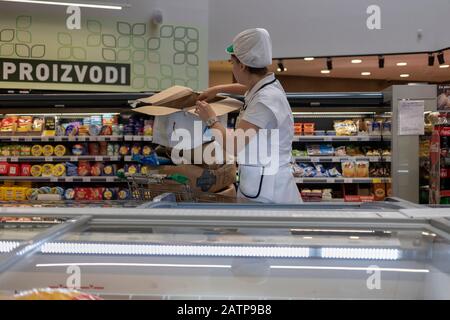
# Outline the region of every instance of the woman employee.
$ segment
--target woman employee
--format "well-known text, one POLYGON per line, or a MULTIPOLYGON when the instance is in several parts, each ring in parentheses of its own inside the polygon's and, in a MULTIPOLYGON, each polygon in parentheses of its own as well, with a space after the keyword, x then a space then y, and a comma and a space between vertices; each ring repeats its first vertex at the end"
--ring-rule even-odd
MULTIPOLYGON (((286 97, 285 92, 273 73, 268 73, 267 67, 272 64, 272 46, 269 34, 265 29, 257 28, 243 31, 235 37, 231 46, 226 49, 231 56, 234 76, 238 83, 211 87, 199 96, 196 107, 196 112, 202 120, 206 122, 209 127, 220 131, 226 140, 226 128, 217 120, 215 112, 205 101, 219 93, 238 94, 245 95, 245 102, 235 127, 245 132, 252 129, 256 132, 261 129, 278 129, 279 140, 275 149, 279 155, 278 169, 275 174, 268 174, 265 166, 251 165, 239 163, 240 180, 238 192, 238 196, 265 203, 285 203, 294 204, 302 202, 290 165, 291 161, 292 142, 294 132, 292 111, 286 97)), ((251 142, 246 140, 246 150, 251 142)))

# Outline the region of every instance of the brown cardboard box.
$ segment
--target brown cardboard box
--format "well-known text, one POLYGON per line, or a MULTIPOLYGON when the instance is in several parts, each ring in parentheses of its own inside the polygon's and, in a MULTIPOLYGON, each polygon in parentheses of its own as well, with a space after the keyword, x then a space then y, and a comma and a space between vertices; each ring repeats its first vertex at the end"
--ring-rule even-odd
POLYGON ((184 164, 186 165, 170 166, 163 166, 159 167, 159 173, 168 175, 175 174, 180 174, 186 176, 189 180, 189 184, 194 192, 204 192, 215 193, 236 182, 236 166, 233 164, 225 164, 214 170, 194 165, 184 164))
POLYGON ((216 192, 216 194, 223 196, 234 198, 238 197, 237 196, 237 194, 235 186, 232 184, 230 185, 224 189, 220 191, 216 192))
MULTIPOLYGON (((200 94, 199 92, 195 92, 189 88, 181 86, 173 86, 173 87, 166 89, 147 98, 139 99, 140 104, 144 104, 144 106, 134 109, 133 111, 155 116, 163 116, 182 111, 185 112, 189 112, 195 114, 194 110, 197 99, 200 94)), ((243 104, 238 100, 221 96, 217 96, 211 100, 207 101, 215 111, 217 117, 240 109, 243 104)))

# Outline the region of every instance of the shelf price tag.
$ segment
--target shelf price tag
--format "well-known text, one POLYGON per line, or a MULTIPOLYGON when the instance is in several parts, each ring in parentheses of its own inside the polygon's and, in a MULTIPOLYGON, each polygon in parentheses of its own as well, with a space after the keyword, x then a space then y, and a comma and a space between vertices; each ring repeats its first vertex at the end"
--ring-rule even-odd
POLYGON ((97 136, 97 141, 105 141, 105 137, 103 136, 97 136))
POLYGON ((76 141, 76 138, 73 136, 69 136, 68 139, 68 141, 76 141))
POLYGON ((353 179, 349 178, 345 178, 344 181, 344 183, 353 183, 353 179))
POLYGON ((42 136, 41 139, 43 142, 48 142, 50 140, 48 136, 42 136))
POLYGON ((45 162, 52 162, 53 161, 53 157, 45 157, 45 162))
POLYGON ((325 136, 324 138, 324 142, 325 141, 329 142, 332 141, 332 137, 330 136, 325 136))
POLYGON ((73 177, 66 177, 65 180, 67 182, 73 182, 73 177))
POLYGON ((140 136, 133 136, 133 141, 141 141, 144 139, 140 136))
POLYGON ((7 161, 7 157, 0 157, 0 162, 6 162, 7 161))
POLYGON ((132 138, 134 137, 130 136, 124 136, 124 140, 127 141, 132 141, 132 138))
POLYGON ((115 180, 115 178, 113 177, 106 177, 106 182, 114 182, 115 180))
POLYGON ((50 180, 50 182, 58 182, 58 178, 54 177, 51 177, 50 180))
POLYGON ((103 161, 104 159, 104 157, 102 156, 95 156, 95 161, 99 162, 97 161, 103 161))
POLYGON ((62 141, 63 140, 61 136, 56 136, 55 139, 55 141, 62 141))
POLYGON ((74 156, 71 156, 70 159, 70 161, 75 162, 78 160, 78 157, 74 156))
POLYGON ((360 136, 360 141, 370 141, 370 137, 368 136, 362 136, 361 138, 360 136))
POLYGON ((78 136, 78 140, 81 141, 86 141, 86 138, 88 137, 84 136, 78 136))
POLYGON ((18 157, 11 157, 10 160, 12 162, 18 162, 19 161, 18 157))
POLYGON ((32 137, 26 137, 25 136, 24 141, 29 142, 33 141, 32 140, 32 137))
POLYGON ((380 178, 373 178, 372 181, 372 183, 382 183, 382 179, 380 178))
POLYGON ((320 158, 316 157, 312 157, 311 156, 310 161, 314 163, 320 162, 320 158))
POLYGON ((152 141, 152 136, 144 136, 143 139, 145 141, 152 141))
POLYGON ((20 141, 19 137, 11 137, 11 141, 16 142, 20 141))
POLYGON ((333 178, 327 178, 326 181, 326 183, 335 183, 336 180, 333 178))
POLYGON ((82 182, 90 182, 91 180, 91 178, 89 177, 82 177, 82 182))
POLYGON ((303 183, 304 179, 302 178, 296 178, 296 183, 303 183))

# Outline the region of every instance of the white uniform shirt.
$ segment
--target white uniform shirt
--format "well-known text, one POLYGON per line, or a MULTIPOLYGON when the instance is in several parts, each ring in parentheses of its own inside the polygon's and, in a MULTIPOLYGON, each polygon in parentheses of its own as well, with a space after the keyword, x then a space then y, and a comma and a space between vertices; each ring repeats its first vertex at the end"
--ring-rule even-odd
POLYGON ((267 137, 267 150, 278 150, 276 155, 265 152, 254 154, 255 146, 258 146, 258 139, 252 139, 243 152, 237 155, 241 174, 239 196, 244 196, 256 201, 282 203, 301 203, 301 198, 291 170, 290 164, 292 160, 292 144, 294 133, 294 121, 291 108, 281 85, 275 78, 273 73, 258 82, 245 96, 245 110, 242 110, 237 123, 242 119, 257 126, 261 129, 278 129, 278 139, 272 141, 270 131, 267 137), (258 158, 258 163, 248 162, 249 155, 258 158), (275 175, 272 171, 274 163, 278 163, 275 175), (271 166, 267 165, 267 160, 272 161, 271 166), (266 170, 269 166, 272 169, 266 170), (268 158, 263 156, 267 154, 268 158))

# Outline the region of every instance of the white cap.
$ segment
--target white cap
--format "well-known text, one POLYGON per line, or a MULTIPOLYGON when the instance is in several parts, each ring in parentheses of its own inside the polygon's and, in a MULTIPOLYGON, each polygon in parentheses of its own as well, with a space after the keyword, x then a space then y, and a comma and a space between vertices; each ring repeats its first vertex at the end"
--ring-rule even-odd
POLYGON ((272 45, 269 33, 266 29, 260 28, 255 28, 246 30, 238 34, 233 40, 233 44, 226 49, 227 53, 236 55, 240 62, 247 66, 255 68, 263 68, 272 64, 272 45))

